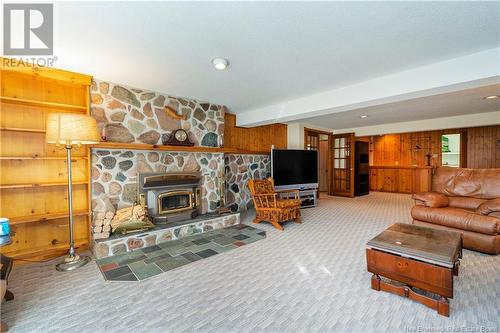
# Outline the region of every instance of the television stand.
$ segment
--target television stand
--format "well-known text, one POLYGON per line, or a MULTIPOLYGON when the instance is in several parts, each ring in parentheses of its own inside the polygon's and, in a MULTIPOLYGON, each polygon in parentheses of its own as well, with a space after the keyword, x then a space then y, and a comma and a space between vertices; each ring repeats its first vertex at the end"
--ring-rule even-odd
MULTIPOLYGON (((301 201, 301 208, 305 208, 318 206, 317 205, 317 189, 315 188, 310 188, 308 189, 297 189, 299 192, 299 198, 301 201)), ((284 193, 280 196, 285 199, 293 197, 293 195, 289 193, 284 193)))
POLYGON ((299 190, 299 197, 301 201, 301 206, 302 208, 313 207, 317 206, 317 189, 305 189, 303 190, 299 190))

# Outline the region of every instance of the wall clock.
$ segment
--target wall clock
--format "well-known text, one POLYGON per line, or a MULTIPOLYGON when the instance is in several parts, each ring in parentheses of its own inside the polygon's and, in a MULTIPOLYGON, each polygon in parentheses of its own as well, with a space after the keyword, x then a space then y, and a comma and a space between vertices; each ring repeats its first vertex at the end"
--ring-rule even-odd
POLYGON ((187 146, 194 146, 194 143, 189 140, 189 137, 187 132, 183 129, 178 129, 173 132, 165 142, 163 142, 164 145, 168 145, 187 146))

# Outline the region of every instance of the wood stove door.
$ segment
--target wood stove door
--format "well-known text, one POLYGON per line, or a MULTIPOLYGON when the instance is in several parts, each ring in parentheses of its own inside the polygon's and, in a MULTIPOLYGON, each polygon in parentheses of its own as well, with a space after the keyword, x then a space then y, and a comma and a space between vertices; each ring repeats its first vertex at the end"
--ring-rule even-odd
POLYGON ((158 208, 159 214, 163 214, 176 213, 184 211, 193 209, 194 205, 193 196, 194 198, 193 191, 184 190, 182 191, 171 191, 163 193, 158 196, 158 208))

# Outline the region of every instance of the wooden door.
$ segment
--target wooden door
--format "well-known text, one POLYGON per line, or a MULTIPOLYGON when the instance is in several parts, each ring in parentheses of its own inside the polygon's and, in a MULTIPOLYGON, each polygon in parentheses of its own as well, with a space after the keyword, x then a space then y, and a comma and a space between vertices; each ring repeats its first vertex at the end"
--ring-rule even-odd
POLYGON ((331 159, 332 163, 331 167, 332 171, 332 181, 330 189, 330 195, 335 195, 353 197, 354 195, 354 133, 349 134, 335 135, 331 135, 330 140, 331 141, 330 145, 332 150, 331 159))
POLYGON ((329 164, 330 166, 330 151, 329 146, 331 133, 327 132, 304 128, 304 149, 309 150, 314 150, 318 151, 318 182, 319 186, 317 190, 317 197, 320 198, 320 191, 328 191, 330 194, 330 187, 331 181, 329 164))
POLYGON ((305 137, 304 148, 310 150, 318 150, 319 148, 320 137, 320 133, 312 130, 305 129, 305 137))

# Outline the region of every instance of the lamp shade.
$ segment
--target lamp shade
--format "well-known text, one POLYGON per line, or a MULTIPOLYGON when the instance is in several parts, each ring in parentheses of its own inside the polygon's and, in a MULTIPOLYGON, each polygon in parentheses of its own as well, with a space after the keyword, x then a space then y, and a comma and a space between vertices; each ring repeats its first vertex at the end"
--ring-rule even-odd
POLYGON ((48 113, 46 120, 46 141, 49 143, 53 143, 67 145, 81 145, 98 143, 100 139, 97 131, 96 120, 90 116, 78 114, 60 113, 48 113))

